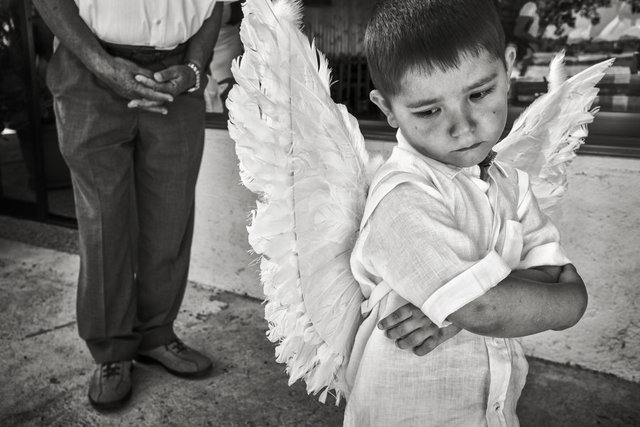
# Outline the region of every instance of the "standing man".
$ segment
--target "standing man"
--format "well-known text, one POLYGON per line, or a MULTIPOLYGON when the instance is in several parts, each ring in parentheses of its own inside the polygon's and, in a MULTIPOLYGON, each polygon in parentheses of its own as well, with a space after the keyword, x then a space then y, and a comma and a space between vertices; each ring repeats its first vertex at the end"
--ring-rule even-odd
POLYGON ((47 80, 53 96, 61 150, 72 175, 79 231, 81 261, 77 302, 77 318, 79 331, 97 364, 89 386, 88 399, 99 410, 120 407, 130 398, 132 360, 158 363, 177 376, 200 377, 212 369, 211 359, 185 345, 174 333, 173 327, 186 287, 193 229, 195 186, 203 151, 205 106, 203 92, 206 82, 205 74, 221 25, 221 9, 215 0, 33 0, 41 15, 60 42, 49 66, 47 80))

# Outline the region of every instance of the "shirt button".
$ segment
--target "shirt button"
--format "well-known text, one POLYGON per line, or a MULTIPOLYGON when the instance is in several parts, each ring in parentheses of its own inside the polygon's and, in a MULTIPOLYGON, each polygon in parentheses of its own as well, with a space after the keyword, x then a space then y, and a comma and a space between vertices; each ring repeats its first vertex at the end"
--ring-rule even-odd
POLYGON ((155 25, 161 25, 162 21, 161 19, 156 19, 154 22, 155 25))
POLYGON ((493 341, 494 345, 498 346, 499 344, 500 346, 501 341, 502 340, 498 338, 494 338, 493 341))
POLYGON ((496 411, 500 411, 501 409, 501 404, 499 403, 495 403, 494 406, 494 410, 496 411))

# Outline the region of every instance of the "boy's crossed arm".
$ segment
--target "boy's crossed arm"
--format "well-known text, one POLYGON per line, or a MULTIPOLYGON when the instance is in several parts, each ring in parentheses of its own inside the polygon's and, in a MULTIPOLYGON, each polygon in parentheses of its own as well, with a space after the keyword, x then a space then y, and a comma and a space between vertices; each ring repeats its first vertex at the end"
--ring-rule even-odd
POLYGON ((447 340, 454 336, 462 329, 478 334, 495 337, 519 337, 552 329, 559 330, 573 326, 581 317, 587 305, 587 293, 583 282, 573 265, 569 264, 562 267, 547 266, 515 271, 485 294, 452 313, 448 318, 452 325, 440 329, 417 307, 412 304, 405 305, 380 321, 378 326, 385 331, 387 337, 396 341, 399 348, 411 350, 417 355, 425 355, 447 340))
POLYGON ((557 283, 548 283, 523 278, 521 272, 513 273, 483 295, 449 315, 448 319, 452 324, 477 334, 495 337, 520 337, 550 330, 563 330, 576 324, 582 316, 587 306, 587 293, 584 283, 572 264, 566 264, 560 271, 557 283))
POLYGON ((393 312, 378 322, 378 327, 384 331, 387 338, 394 340, 399 348, 405 350, 410 350, 415 354, 419 356, 423 356, 429 353, 441 344, 456 335, 462 329, 454 325, 446 327, 440 328, 431 321, 419 308, 412 304, 408 303, 393 312))
POLYGON ((493 250, 486 255, 478 249, 480 238, 460 229, 460 224, 443 198, 433 196, 411 185, 397 187, 383 199, 370 221, 370 229, 365 250, 380 277, 384 278, 401 297, 412 303, 413 307, 403 307, 398 315, 380 322, 380 327, 403 348, 413 348, 415 353, 426 353, 458 332, 455 328, 464 329, 476 334, 497 337, 518 337, 553 329, 565 329, 577 323, 586 308, 587 298, 584 284, 572 265, 561 266, 537 266, 545 263, 559 265, 568 261, 559 247, 557 230, 540 211, 532 197, 523 214, 518 218, 523 227, 522 270, 511 270, 500 254, 493 250), (453 324, 448 328, 438 329, 444 322, 453 324))

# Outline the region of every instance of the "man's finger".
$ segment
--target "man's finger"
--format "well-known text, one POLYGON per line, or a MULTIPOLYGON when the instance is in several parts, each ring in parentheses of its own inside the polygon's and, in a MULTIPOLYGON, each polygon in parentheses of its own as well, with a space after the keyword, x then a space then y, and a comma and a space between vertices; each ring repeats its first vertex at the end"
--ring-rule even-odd
POLYGON ((153 78, 158 82, 166 82, 174 79, 180 76, 176 68, 172 67, 170 67, 163 70, 154 73, 153 78))
POLYGON ((130 108, 151 107, 155 107, 163 105, 163 102, 158 101, 154 101, 146 99, 136 99, 129 101, 130 102, 126 105, 130 108))
POLYGON ((384 330, 391 328, 404 321, 412 317, 413 313, 410 304, 406 304, 395 311, 378 322, 378 328, 384 330))
POLYGON ((134 77, 136 81, 152 89, 157 90, 158 84, 154 79, 141 74, 136 74, 134 77))
POLYGON ((141 84, 139 84, 136 91, 140 94, 140 98, 154 101, 167 102, 173 102, 174 98, 171 94, 160 91, 155 90, 145 86, 141 84))
POLYGON ((149 79, 144 76, 136 76, 135 78, 138 82, 151 89, 156 91, 173 95, 178 94, 178 85, 176 80, 170 80, 166 82, 158 82, 152 79, 149 79))
POLYGON ((175 80, 170 80, 166 82, 159 82, 151 78, 147 77, 143 75, 137 75, 133 78, 138 82, 156 91, 167 93, 170 91, 175 90, 176 84, 175 80))
POLYGON ((168 111, 166 107, 142 107, 144 108, 139 108, 142 110, 163 115, 167 115, 168 113, 168 111))
POLYGON ((135 108, 152 112, 166 115, 168 112, 167 108, 163 106, 162 102, 148 100, 146 99, 136 99, 132 100, 127 104, 128 108, 135 108))

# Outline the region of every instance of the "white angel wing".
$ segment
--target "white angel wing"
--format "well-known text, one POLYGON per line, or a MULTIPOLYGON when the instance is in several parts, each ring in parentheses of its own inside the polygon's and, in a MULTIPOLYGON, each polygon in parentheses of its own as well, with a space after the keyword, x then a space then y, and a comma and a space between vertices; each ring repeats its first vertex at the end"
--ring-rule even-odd
POLYGON ((582 145, 587 134, 587 125, 593 121, 597 108, 590 109, 599 91, 595 86, 604 75, 606 70, 613 63, 613 59, 596 64, 567 80, 563 65, 565 53, 558 53, 550 65, 550 71, 548 92, 537 99, 517 118, 509 135, 496 145, 495 150, 498 154, 498 159, 526 172, 530 175, 532 189, 542 209, 548 214, 567 190, 566 168, 575 156, 575 151, 582 145))
POLYGON ((360 305, 363 299, 359 286, 351 274, 349 259, 357 234, 371 175, 378 163, 370 161, 356 119, 347 113, 345 106, 335 104, 329 96, 330 74, 326 59, 300 31, 301 6, 299 1, 248 0, 243 7, 245 16, 241 28, 241 38, 245 48, 244 56, 233 63, 232 71, 237 82, 228 99, 230 136, 236 141, 236 152, 239 157, 242 183, 260 196, 248 230, 250 244, 261 257, 261 278, 266 298, 265 316, 269 324, 268 338, 276 344, 277 361, 286 363, 291 384, 301 378, 305 380, 309 394, 321 392, 322 402, 331 389, 335 389, 338 402, 345 391, 343 373, 360 319, 360 305))

